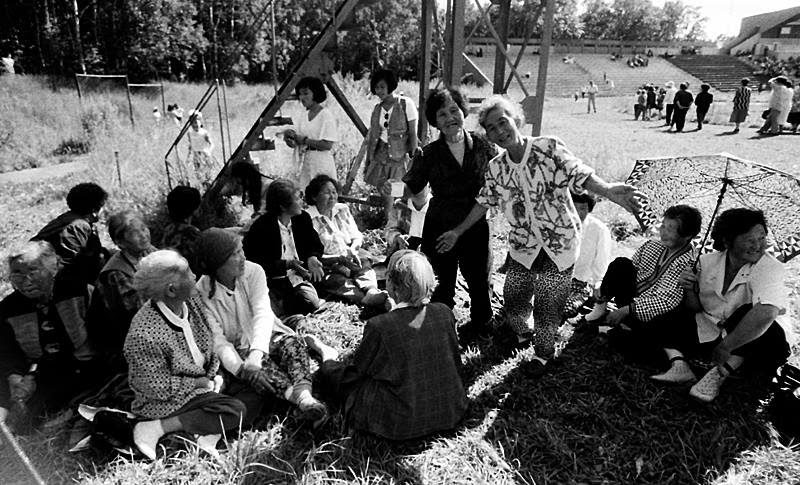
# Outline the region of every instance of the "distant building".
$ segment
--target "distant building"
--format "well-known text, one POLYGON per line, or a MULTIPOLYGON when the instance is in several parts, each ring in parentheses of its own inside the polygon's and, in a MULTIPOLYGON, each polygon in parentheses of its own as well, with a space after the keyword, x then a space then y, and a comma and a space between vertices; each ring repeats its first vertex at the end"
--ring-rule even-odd
POLYGON ((743 18, 738 36, 725 44, 723 51, 733 55, 742 52, 751 52, 758 56, 769 55, 783 59, 800 56, 800 6, 743 18))

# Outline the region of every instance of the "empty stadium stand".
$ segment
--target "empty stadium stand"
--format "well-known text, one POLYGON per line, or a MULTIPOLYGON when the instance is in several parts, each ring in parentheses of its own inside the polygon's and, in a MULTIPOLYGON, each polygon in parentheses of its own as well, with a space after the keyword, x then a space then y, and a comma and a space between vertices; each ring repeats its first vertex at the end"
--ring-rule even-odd
POLYGON ((680 55, 668 59, 671 63, 709 84, 714 88, 721 91, 732 91, 739 87, 742 77, 752 77, 752 67, 735 57, 724 55, 680 55))

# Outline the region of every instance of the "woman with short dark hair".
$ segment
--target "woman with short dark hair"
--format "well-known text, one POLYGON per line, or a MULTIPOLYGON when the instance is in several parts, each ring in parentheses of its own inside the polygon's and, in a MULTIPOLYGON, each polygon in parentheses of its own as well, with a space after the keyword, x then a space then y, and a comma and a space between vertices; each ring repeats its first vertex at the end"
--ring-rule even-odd
POLYGON ((71 188, 67 195, 66 200, 69 210, 51 221, 30 240, 48 241, 62 260, 62 276, 81 284, 93 284, 108 257, 108 252, 103 248, 95 225, 108 197, 107 191, 95 183, 80 183, 71 188))
POLYGON ((322 281, 324 277, 324 270, 321 260, 324 249, 308 213, 301 209, 298 190, 292 181, 285 179, 277 179, 270 184, 266 194, 266 213, 258 218, 252 225, 243 240, 243 248, 247 259, 262 266, 266 274, 269 287, 283 308, 275 312, 281 315, 304 314, 317 310, 321 303, 313 284, 322 281))
POLYGON ((727 377, 745 364, 770 374, 788 358, 793 335, 791 324, 786 313, 789 305, 787 289, 785 285, 786 267, 766 251, 767 222, 762 211, 743 208, 728 209, 718 217, 712 229, 715 252, 700 256, 696 271, 689 268, 680 276, 679 285, 684 291, 684 310, 670 318, 671 330, 664 338, 662 343, 670 363, 669 370, 651 378, 661 382, 677 383, 694 381, 696 377, 684 355, 710 356, 715 365, 690 390, 690 396, 702 402, 709 402, 715 399, 727 377))
POLYGON ((325 268, 325 278, 319 285, 321 289, 337 297, 342 298, 349 302, 367 305, 382 305, 386 299, 385 294, 378 289, 377 276, 366 253, 360 252, 363 238, 347 205, 338 202, 338 183, 323 173, 311 180, 305 192, 305 198, 309 206, 308 211, 316 231, 324 247, 324 254, 320 258, 325 268))
POLYGON ((410 201, 420 210, 428 202, 427 187, 429 183, 433 196, 430 200, 423 228, 421 249, 427 255, 439 281, 439 285, 433 294, 432 300, 453 307, 457 274, 459 268, 467 284, 470 300, 470 323, 461 329, 462 339, 470 340, 481 334, 488 334, 489 322, 492 317, 490 275, 492 263, 489 226, 484 216, 458 237, 452 230, 461 223, 476 204, 475 199, 483 186, 488 163, 499 152, 494 144, 481 135, 469 132, 464 127, 464 120, 468 112, 465 98, 456 88, 432 90, 425 103, 425 115, 428 122, 439 130, 441 136, 416 153, 410 169, 403 179, 413 196, 410 201))
POLYGON ((287 129, 284 133, 284 140, 289 147, 294 149, 293 162, 295 167, 299 168, 299 187, 305 187, 314 175, 324 173, 337 179, 336 167, 332 151, 334 143, 339 141, 338 129, 335 117, 332 112, 320 105, 327 97, 323 82, 315 77, 303 77, 296 86, 295 91, 299 100, 306 112, 294 120, 295 129, 287 129))
POLYGON ((379 189, 384 201, 384 208, 388 220, 391 213, 394 198, 389 187, 385 186, 388 181, 400 182, 407 170, 410 158, 418 148, 417 129, 418 112, 414 103, 410 98, 394 94, 398 83, 394 73, 389 70, 379 70, 374 73, 370 80, 370 91, 380 99, 374 108, 371 115, 367 143, 364 178, 367 183, 379 189))

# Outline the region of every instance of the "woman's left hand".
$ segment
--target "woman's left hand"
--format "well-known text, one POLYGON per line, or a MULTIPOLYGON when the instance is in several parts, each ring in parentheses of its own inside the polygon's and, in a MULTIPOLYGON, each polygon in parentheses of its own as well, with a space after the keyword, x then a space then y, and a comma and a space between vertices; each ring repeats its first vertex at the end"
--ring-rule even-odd
POLYGON ((460 236, 455 230, 451 230, 445 232, 437 238, 436 248, 437 252, 441 253, 445 253, 453 249, 457 243, 460 236))
POLYGON ((605 195, 608 199, 624 208, 635 215, 641 208, 641 204, 639 200, 644 195, 635 187, 627 184, 619 183, 610 184, 605 195))
POLYGON ((219 393, 221 391, 224 384, 224 380, 223 376, 218 374, 214 377, 213 384, 213 389, 212 387, 213 392, 219 393))
POLYGON ((311 273, 311 278, 312 282, 320 282, 324 277, 324 270, 322 264, 316 256, 312 256, 308 258, 307 264, 309 272, 311 273))

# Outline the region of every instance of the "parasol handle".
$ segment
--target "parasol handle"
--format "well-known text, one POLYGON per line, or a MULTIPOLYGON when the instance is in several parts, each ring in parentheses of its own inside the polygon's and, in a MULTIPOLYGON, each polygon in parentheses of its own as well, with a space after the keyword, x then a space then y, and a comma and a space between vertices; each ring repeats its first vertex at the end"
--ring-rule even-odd
POLYGON ((693 272, 696 272, 697 267, 702 250, 705 246, 715 219, 723 201, 730 179, 725 176, 722 180, 723 183, 718 196, 717 202, 708 225, 707 229, 702 240, 698 253, 692 265, 693 272))

